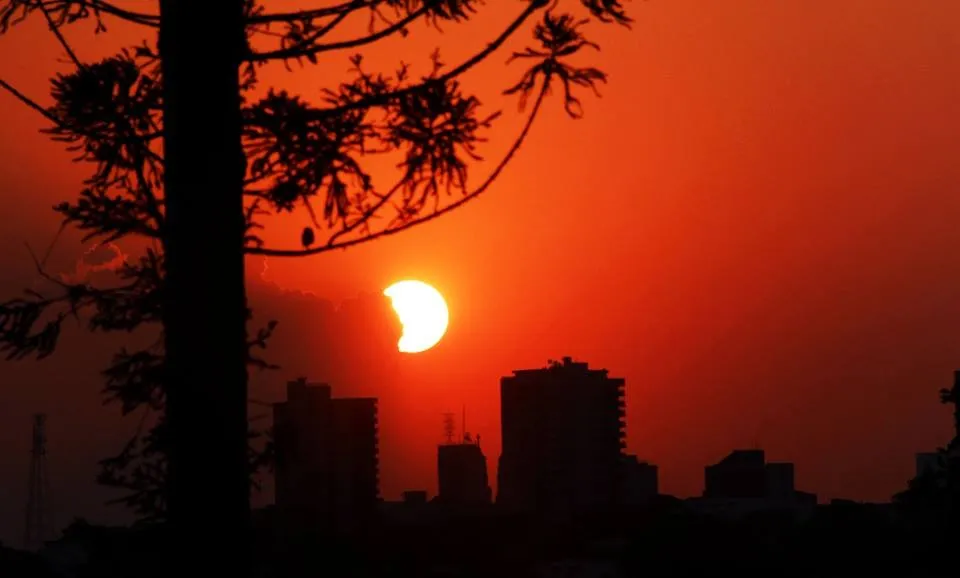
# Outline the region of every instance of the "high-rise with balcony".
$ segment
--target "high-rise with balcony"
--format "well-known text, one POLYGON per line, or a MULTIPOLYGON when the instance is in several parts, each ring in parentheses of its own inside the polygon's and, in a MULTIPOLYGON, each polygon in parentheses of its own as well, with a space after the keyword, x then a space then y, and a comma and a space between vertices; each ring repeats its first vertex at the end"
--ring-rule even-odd
POLYGON ((614 506, 621 497, 625 440, 625 424, 624 379, 610 377, 606 369, 593 369, 566 356, 560 361, 551 361, 546 368, 514 371, 512 376, 501 378, 501 406, 502 452, 499 463, 497 503, 507 509, 535 511, 546 514, 563 514, 601 510, 614 506))

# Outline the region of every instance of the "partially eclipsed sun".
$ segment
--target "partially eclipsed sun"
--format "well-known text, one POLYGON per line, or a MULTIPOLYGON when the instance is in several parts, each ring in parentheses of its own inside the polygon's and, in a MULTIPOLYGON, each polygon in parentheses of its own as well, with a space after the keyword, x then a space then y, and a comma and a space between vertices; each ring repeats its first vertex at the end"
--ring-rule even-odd
POLYGON ((447 306, 443 297, 435 288, 423 282, 414 280, 405 280, 393 284, 384 290, 384 295, 391 299, 392 305, 403 327, 403 333, 398 342, 398 351, 406 353, 419 353, 434 347, 444 335, 448 326, 449 318, 447 306))

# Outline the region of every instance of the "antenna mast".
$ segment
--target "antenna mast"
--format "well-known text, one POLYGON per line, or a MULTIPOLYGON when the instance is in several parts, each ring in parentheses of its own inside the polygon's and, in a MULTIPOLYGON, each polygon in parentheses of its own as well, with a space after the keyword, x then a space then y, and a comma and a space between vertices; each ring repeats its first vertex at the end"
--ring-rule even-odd
POLYGON ((27 550, 38 550, 50 536, 51 522, 47 503, 49 491, 49 481, 47 469, 46 448, 46 414, 35 414, 33 417, 31 454, 24 545, 27 550))
POLYGON ((447 444, 450 445, 454 443, 455 429, 454 413, 444 413, 444 432, 447 444))

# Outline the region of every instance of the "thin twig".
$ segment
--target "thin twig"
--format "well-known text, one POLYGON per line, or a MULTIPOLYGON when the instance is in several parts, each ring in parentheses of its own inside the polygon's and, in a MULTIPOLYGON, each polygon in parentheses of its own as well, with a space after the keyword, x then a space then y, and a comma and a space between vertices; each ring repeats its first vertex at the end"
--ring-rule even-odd
POLYGON ((277 13, 256 15, 249 18, 248 22, 252 24, 266 24, 280 22, 302 21, 338 15, 346 11, 349 13, 366 6, 372 8, 384 1, 378 0, 374 3, 368 4, 354 0, 348 0, 345 2, 331 7, 282 13, 277 13))
POLYGON ((385 28, 379 31, 366 36, 349 40, 327 44, 308 46, 321 38, 334 26, 344 19, 350 13, 344 13, 337 17, 331 25, 320 30, 301 42, 298 46, 261 53, 253 53, 246 59, 251 62, 262 62, 272 60, 282 60, 312 56, 325 52, 356 48, 379 41, 396 33, 408 26, 427 13, 428 8, 424 6, 385 28))
MULTIPOLYGON (((66 2, 89 8, 96 12, 102 12, 132 23, 138 24, 150 27, 159 27, 159 16, 154 14, 141 13, 121 8, 104 0, 65 0, 66 2)), ((54 2, 48 2, 52 4, 57 4, 54 2)))
POLYGON ((26 96, 11 85, 2 79, 0 79, 0 88, 4 89, 10 93, 24 104, 38 112, 50 121, 59 127, 63 127, 62 122, 54 115, 35 101, 26 96))
POLYGON ((59 27, 52 17, 48 9, 40 2, 39 6, 47 21, 50 29, 76 66, 80 69, 86 68, 80 60, 59 29, 59 27))
POLYGON ((45 279, 62 287, 68 289, 68 285, 62 281, 55 278, 46 272, 43 265, 34 252, 29 244, 25 242, 24 244, 33 262, 38 274, 45 279))
POLYGON ((41 262, 40 261, 41 266, 45 266, 47 261, 52 253, 53 250, 61 235, 65 229, 67 225, 67 221, 63 221, 57 231, 57 232, 48 247, 41 262))

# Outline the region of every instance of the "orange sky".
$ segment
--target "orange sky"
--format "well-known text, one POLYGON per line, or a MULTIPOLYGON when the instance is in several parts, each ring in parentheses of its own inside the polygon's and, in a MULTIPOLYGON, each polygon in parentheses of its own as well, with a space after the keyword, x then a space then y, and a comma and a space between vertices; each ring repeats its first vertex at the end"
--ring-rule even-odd
MULTIPOLYGON (((956 224, 960 200, 960 74, 960 5, 952 0, 738 0, 731 2, 652 0, 631 3, 634 31, 592 26, 604 50, 591 61, 611 74, 602 100, 585 97, 586 118, 571 122, 554 98, 516 161, 485 197, 448 217, 402 235, 348 251, 301 260, 269 260, 258 284, 339 300, 378 291, 396 279, 417 276, 444 292, 452 309, 450 333, 437 349, 391 366, 391 383, 349 384, 350 391, 400 391, 382 403, 384 430, 384 493, 390 499, 409 487, 433 488, 433 446, 442 436, 442 412, 468 407, 469 429, 481 433, 493 471, 499 451, 498 376, 568 354, 627 378, 629 450, 661 465, 661 488, 678 496, 700 493, 703 467, 734 447, 761 445, 772 459, 796 461, 798 487, 830 497, 884 500, 912 475, 913 454, 946 442, 951 431, 948 411, 937 404, 937 390, 950 384, 952 369, 960 367, 959 230, 956 224)), ((96 370, 107 361, 112 345, 72 340, 58 357, 44 364, 4 362, 0 430, 15 450, 0 457, 0 494, 15 497, 0 507, 0 540, 16 539, 26 472, 29 414, 41 406, 51 414, 54 485, 75 512, 100 517, 103 492, 92 487, 93 462, 136 424, 117 421, 115 408, 100 408, 96 370)), ((76 193, 84 167, 69 164, 69 155, 38 133, 40 118, 0 93, 0 189, 4 202, 4 295, 33 281, 24 241, 45 247, 59 225, 49 206, 76 193)), ((0 39, 0 76, 42 99, 51 73, 67 69, 54 38, 35 22, 0 39)), ((512 103, 493 96, 521 71, 503 66, 505 52, 467 78, 467 86, 508 111, 489 149, 492 160, 520 125, 512 103)), ((254 377, 258 391, 279 397, 283 380, 303 371, 321 379, 320 355, 303 345, 275 375, 254 377)), ((336 59, 313 70, 271 73, 270 81, 307 94, 346 68, 336 59)), ((457 31, 449 62, 482 43, 510 14, 491 14, 457 31)), ((439 36, 417 36, 370 54, 373 63, 393 63, 398 55, 427 55, 439 36)), ((72 33, 80 54, 91 57, 135 36, 123 29, 110 38, 72 33)), ((303 216, 278 224, 269 239, 294 245, 303 216)), ((69 268, 80 252, 72 235, 59 246, 56 259, 69 268)), ((292 321, 298 332, 324 332, 307 319, 292 321)))

